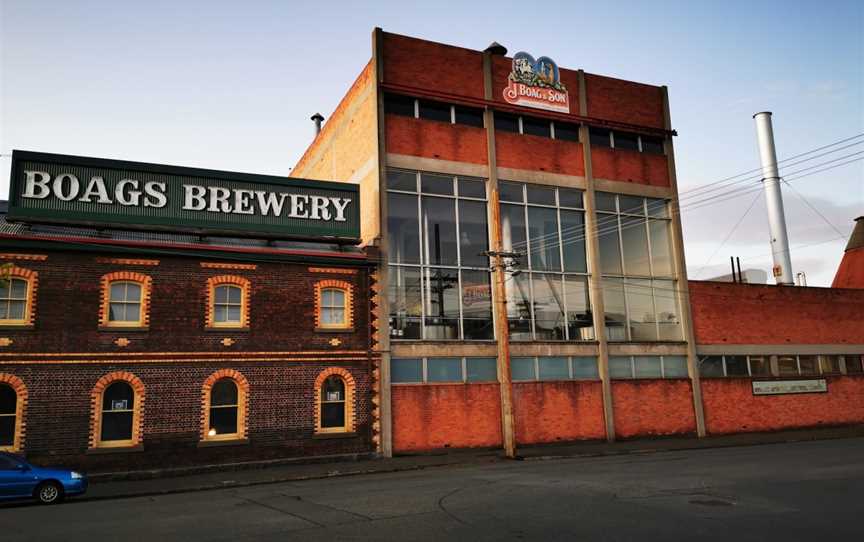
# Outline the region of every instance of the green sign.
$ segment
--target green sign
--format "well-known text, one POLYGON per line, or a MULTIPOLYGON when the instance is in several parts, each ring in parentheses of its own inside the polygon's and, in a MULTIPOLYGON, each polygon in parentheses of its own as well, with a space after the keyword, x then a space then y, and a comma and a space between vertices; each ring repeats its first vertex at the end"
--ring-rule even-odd
POLYGON ((8 220, 13 221, 172 231, 195 232, 200 234, 276 238, 292 238, 356 242, 359 238, 360 205, 358 186, 352 184, 240 173, 20 151, 13 151, 8 220))

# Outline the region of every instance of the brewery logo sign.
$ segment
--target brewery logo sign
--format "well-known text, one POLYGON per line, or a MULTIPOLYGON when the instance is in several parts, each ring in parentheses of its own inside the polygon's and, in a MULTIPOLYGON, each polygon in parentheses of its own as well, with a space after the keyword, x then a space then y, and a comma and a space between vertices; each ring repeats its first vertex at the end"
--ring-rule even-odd
POLYGON ((566 113, 570 112, 569 96, 565 85, 561 83, 558 66, 550 57, 542 56, 535 60, 531 55, 525 52, 518 52, 513 56, 512 70, 508 78, 508 84, 503 91, 503 96, 506 102, 516 105, 566 113))

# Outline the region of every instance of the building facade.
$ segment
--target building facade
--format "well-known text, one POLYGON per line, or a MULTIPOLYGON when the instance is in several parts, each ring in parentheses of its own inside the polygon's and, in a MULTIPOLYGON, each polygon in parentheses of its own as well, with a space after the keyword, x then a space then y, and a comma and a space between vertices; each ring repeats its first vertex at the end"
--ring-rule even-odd
MULTIPOLYGON (((514 454, 517 444, 675 434, 703 435, 752 428, 743 412, 736 425, 712 424, 724 407, 734 371, 704 388, 700 373, 715 379, 716 355, 768 355, 768 372, 749 372, 737 385, 750 391, 757 404, 773 398, 755 395, 758 377, 792 378, 777 355, 817 355, 813 372, 806 361, 795 375, 822 375, 820 354, 836 361, 837 372, 853 390, 862 391, 862 382, 854 371, 864 349, 861 319, 850 316, 849 326, 815 346, 812 339, 784 335, 782 329, 803 328, 809 316, 785 311, 784 327, 766 330, 759 339, 716 338, 718 314, 755 293, 738 285, 714 294, 710 285, 688 281, 680 224, 672 124, 667 89, 563 68, 547 57, 518 52, 510 58, 498 43, 480 52, 374 30, 371 59, 291 173, 300 177, 346 181, 359 185, 364 203, 363 242, 379 247, 381 258, 378 344, 382 355, 382 450, 385 455, 448 447, 489 446, 514 454), (790 341, 809 345, 805 349, 790 348, 790 341), (844 354, 851 370, 841 368, 844 354)), ((844 296, 798 288, 769 295, 808 297, 826 307, 844 296)), ((864 422, 859 405, 835 423, 864 422)), ((847 385, 829 382, 827 396, 847 385)))
MULTIPOLYGON (((80 188, 105 182, 104 201, 125 192, 115 188, 127 178, 165 184, 166 209, 171 207, 177 182, 281 194, 296 193, 293 181, 230 173, 16 152, 12 200, 0 228, 0 448, 25 453, 32 459, 101 470, 232 462, 300 456, 369 455, 377 450, 378 359, 371 342, 370 299, 376 258, 345 240, 317 239, 304 230, 303 239, 285 240, 277 226, 265 226, 269 240, 247 231, 245 237, 226 237, 224 225, 190 231, 186 222, 174 220, 187 231, 161 232, 139 229, 141 207, 131 204, 111 227, 94 228, 94 212, 114 212, 110 205, 67 198, 75 184, 62 174, 74 176, 80 188), (39 171, 53 178, 43 185, 60 190, 39 199, 39 171), (53 215, 47 219, 36 216, 40 205, 52 205, 53 215), (34 184, 26 185, 28 172, 36 172, 34 184)), ((243 217, 219 217, 233 231, 243 217)), ((150 210, 151 227, 161 216, 150 210)), ((344 211, 356 214, 359 206, 344 211)))

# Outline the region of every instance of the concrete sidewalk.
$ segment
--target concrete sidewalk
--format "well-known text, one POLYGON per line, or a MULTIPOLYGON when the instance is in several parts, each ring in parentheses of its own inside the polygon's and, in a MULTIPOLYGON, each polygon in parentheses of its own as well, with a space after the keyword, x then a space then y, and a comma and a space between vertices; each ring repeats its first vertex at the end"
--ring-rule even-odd
MULTIPOLYGON (((430 468, 502 462, 508 461, 498 449, 488 450, 452 450, 444 453, 400 456, 388 459, 336 458, 326 462, 304 463, 293 461, 289 463, 261 462, 205 466, 192 469, 171 469, 110 473, 97 473, 90 475, 91 485, 87 495, 74 500, 97 500, 169 494, 344 476, 417 470, 430 468)), ((548 460, 572 457, 586 457, 767 444, 828 439, 864 437, 864 426, 847 427, 730 435, 704 438, 682 437, 634 440, 611 443, 595 441, 518 448, 519 459, 527 461, 548 460)))

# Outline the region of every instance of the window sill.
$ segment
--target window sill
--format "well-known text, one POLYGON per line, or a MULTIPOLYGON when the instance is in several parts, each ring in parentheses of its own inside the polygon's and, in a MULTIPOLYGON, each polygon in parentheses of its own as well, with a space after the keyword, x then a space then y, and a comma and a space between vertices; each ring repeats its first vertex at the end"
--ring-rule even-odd
POLYGON ((10 331, 17 330, 31 330, 35 329, 35 324, 11 324, 7 323, 5 324, 0 324, 0 330, 6 330, 10 331))
POLYGON ((316 333, 354 333, 355 331, 354 327, 346 328, 336 328, 316 327, 315 330, 316 333))
POLYGON ((102 447, 89 448, 86 453, 88 455, 111 454, 116 453, 126 453, 139 452, 144 450, 143 443, 138 445, 132 446, 102 447))
POLYGON ((226 326, 224 327, 208 326, 204 328, 204 332, 223 333, 245 333, 250 331, 250 327, 247 326, 243 327, 232 327, 226 326))
POLYGON ((329 439, 334 439, 353 438, 359 435, 355 432, 335 432, 333 433, 315 433, 312 438, 315 439, 320 439, 324 440, 329 439))
POLYGON ((124 333, 131 332, 149 332, 149 326, 111 326, 101 325, 98 327, 98 331, 103 332, 124 333))
POLYGON ((241 439, 227 439, 221 440, 217 439, 209 440, 202 440, 198 442, 197 447, 200 448, 214 447, 227 446, 231 446, 248 445, 250 441, 248 438, 243 438, 241 439))

